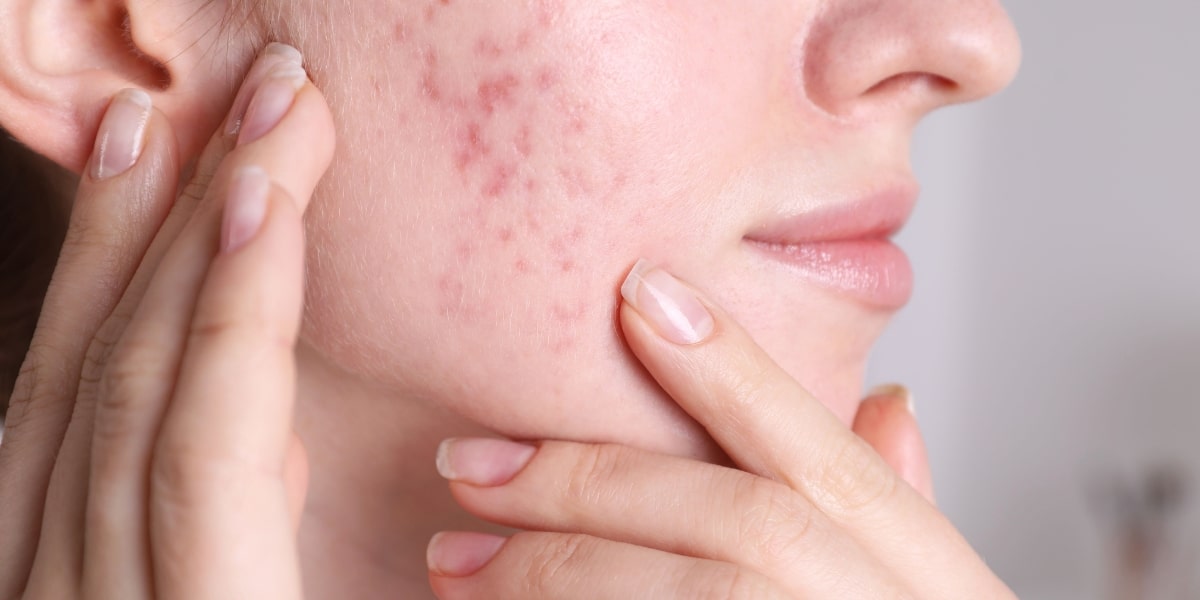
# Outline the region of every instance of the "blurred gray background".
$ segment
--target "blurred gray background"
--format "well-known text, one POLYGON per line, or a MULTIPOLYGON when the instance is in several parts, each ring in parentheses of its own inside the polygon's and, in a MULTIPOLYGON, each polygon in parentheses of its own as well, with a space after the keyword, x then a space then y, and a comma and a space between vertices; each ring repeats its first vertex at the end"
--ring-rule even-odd
MULTIPOLYGON (((935 115, 919 130, 914 148, 915 169, 925 188, 915 219, 899 238, 917 267, 917 295, 879 345, 871 366, 871 382, 901 381, 911 385, 928 442, 941 506, 1022 599, 1100 598, 1105 575, 1104 534, 1083 490, 1091 474, 1115 468, 1134 474, 1156 463, 1175 461, 1196 479, 1190 506, 1200 503, 1200 298, 1200 114, 1200 2, 1185 0, 1004 0, 1024 42, 1023 71, 1009 91, 980 105, 953 108, 935 115)), ((1179 525, 1200 543, 1195 520, 1179 525)))

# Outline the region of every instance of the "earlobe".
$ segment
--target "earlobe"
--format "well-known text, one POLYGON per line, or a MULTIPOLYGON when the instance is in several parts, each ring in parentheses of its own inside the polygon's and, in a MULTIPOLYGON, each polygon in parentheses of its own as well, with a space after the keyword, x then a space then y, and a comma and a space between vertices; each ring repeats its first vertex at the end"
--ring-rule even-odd
POLYGON ((247 68, 255 55, 253 20, 244 15, 236 19, 228 12, 233 4, 227 0, 10 0, 0 11, 0 91, 0 125, 32 149, 78 174, 85 166, 98 123, 112 95, 125 88, 140 88, 150 93, 156 107, 172 121, 184 158, 197 153, 225 115, 236 88, 236 76, 247 68), (225 25, 237 21, 239 37, 233 39, 225 25))

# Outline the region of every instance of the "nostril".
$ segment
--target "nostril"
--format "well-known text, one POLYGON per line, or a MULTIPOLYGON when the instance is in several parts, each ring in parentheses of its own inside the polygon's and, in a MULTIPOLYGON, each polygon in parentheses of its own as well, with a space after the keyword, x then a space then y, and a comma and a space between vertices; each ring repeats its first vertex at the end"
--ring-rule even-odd
POLYGON ((911 72, 894 75, 877 83, 864 92, 863 96, 882 96, 900 94, 912 89, 926 90, 948 95, 952 95, 958 91, 960 86, 957 82, 945 77, 929 73, 911 72))

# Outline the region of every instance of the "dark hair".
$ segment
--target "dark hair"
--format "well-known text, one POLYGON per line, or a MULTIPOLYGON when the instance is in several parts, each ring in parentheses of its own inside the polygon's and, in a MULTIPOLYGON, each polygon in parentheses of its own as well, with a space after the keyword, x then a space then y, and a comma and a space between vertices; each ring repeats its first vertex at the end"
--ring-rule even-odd
POLYGON ((27 352, 59 251, 65 234, 74 179, 72 175, 27 148, 0 129, 0 420, 4 415, 21 365, 27 352))

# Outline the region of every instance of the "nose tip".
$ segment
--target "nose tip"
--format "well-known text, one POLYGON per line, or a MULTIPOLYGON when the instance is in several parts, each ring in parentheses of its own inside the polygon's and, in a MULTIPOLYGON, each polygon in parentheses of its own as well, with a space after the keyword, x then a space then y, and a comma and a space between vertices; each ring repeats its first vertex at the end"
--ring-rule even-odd
POLYGON ((892 0, 849 0, 831 4, 805 36, 803 71, 804 93, 810 100, 828 112, 841 115, 856 114, 867 108, 903 106, 919 115, 941 106, 977 100, 997 93, 1012 82, 1020 65, 1021 51, 1019 37, 1008 15, 996 0, 918 0, 903 2, 892 0))

